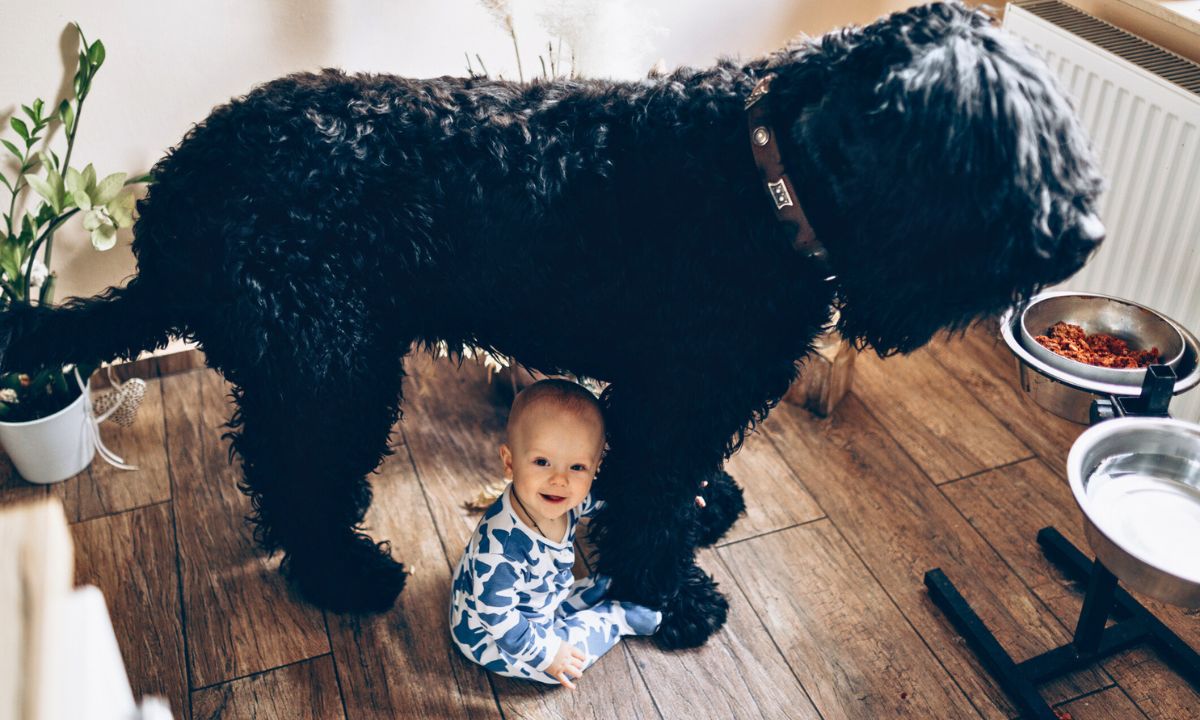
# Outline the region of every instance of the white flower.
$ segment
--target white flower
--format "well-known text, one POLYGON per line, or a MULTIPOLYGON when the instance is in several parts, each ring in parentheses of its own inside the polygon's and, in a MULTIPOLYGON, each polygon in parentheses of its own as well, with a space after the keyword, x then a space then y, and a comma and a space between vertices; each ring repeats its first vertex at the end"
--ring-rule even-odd
POLYGON ((86 211, 83 221, 83 227, 90 232, 93 246, 101 252, 110 249, 116 244, 117 229, 131 226, 133 222, 133 212, 136 202, 131 190, 127 188, 121 191, 120 184, 125 177, 125 173, 118 173, 105 180, 97 191, 97 200, 92 204, 85 193, 76 202, 84 201, 79 207, 86 211))
MULTIPOLYGON (((31 258, 33 265, 33 269, 30 278, 30 285, 33 287, 39 287, 45 282, 49 275, 49 270, 42 260, 35 258, 31 258)), ((30 262, 28 260, 21 269, 22 276, 29 271, 30 262)), ((6 273, 4 279, 8 279, 6 273)))
POLYGON ((15 404, 19 402, 18 396, 15 390, 11 388, 0 389, 0 402, 15 404))
POLYGON ((115 245, 117 227, 106 207, 94 207, 87 211, 83 220, 83 227, 90 232, 93 246, 101 252, 110 249, 115 245))

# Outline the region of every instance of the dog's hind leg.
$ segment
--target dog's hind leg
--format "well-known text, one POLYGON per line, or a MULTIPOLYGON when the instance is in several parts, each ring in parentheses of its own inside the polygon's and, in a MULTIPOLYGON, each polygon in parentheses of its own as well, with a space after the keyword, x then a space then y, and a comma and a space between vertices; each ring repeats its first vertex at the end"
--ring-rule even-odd
POLYGON ((235 388, 237 410, 229 423, 232 451, 241 456, 244 478, 240 486, 252 499, 256 537, 266 549, 284 551, 283 571, 307 600, 333 611, 382 611, 390 607, 404 586, 405 568, 390 557, 388 542, 375 543, 360 525, 372 497, 367 476, 392 451, 388 444, 391 429, 399 414, 403 350, 391 343, 365 338, 363 344, 344 349, 337 364, 314 375, 304 365, 310 358, 300 349, 282 357, 270 352, 271 372, 241 373, 242 383, 235 388))

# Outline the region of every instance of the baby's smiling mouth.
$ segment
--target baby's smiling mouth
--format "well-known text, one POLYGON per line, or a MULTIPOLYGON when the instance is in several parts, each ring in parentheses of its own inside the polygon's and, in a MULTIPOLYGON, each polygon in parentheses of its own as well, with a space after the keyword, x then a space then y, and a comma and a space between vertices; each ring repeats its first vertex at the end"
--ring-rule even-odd
POLYGON ((539 493, 542 498, 548 502, 555 503, 561 502, 565 500, 565 496, 560 496, 552 495, 544 493, 539 493))

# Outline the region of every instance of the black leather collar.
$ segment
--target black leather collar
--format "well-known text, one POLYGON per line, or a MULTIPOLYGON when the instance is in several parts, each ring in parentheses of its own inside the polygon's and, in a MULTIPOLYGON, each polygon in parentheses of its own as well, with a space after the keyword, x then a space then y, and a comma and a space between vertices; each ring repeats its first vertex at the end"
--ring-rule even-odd
POLYGON ((759 80, 746 100, 745 108, 747 113, 751 149, 778 220, 786 226, 793 235, 793 244, 796 249, 818 264, 824 275, 825 283, 836 280, 825 248, 819 241, 800 204, 793 185, 786 173, 770 119, 770 85, 775 76, 772 72, 759 80))

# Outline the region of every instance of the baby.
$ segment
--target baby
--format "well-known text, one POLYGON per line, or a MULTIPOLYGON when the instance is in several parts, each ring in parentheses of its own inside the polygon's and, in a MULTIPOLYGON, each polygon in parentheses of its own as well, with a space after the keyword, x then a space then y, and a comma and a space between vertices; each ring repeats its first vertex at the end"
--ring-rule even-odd
POLYGON ((482 517, 455 571, 451 593, 450 625, 453 642, 470 660, 498 674, 575 688, 570 677, 577 678, 625 635, 652 635, 661 623, 661 613, 633 603, 603 599, 612 579, 593 575, 573 582, 575 524, 599 509, 604 502, 591 499, 590 490, 606 442, 603 415, 595 396, 585 388, 568 380, 541 380, 519 393, 512 406, 506 428, 507 442, 499 447, 506 477, 513 481, 482 517))

